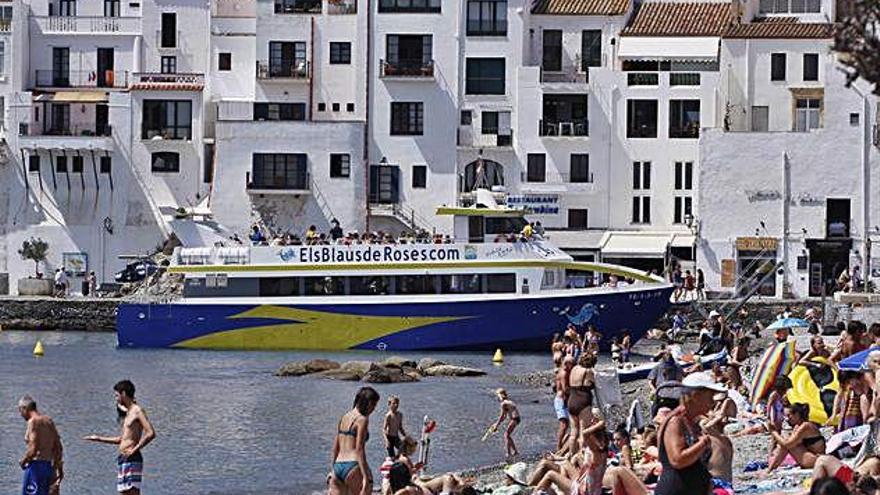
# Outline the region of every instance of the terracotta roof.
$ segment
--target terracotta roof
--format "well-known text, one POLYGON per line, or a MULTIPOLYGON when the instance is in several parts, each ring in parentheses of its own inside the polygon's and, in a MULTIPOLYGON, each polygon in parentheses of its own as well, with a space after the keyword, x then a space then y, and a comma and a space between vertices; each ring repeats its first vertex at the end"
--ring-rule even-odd
POLYGON ((144 83, 135 83, 130 86, 130 90, 148 90, 171 91, 201 91, 205 88, 203 84, 191 83, 158 83, 146 82, 144 83))
POLYGON ((621 15, 626 13, 629 5, 629 0, 535 0, 532 9, 532 14, 543 15, 621 15))
POLYGON ((798 22, 797 18, 777 17, 758 18, 749 23, 731 25, 723 35, 728 38, 780 38, 827 39, 834 37, 834 24, 826 23, 810 23, 798 22))
POLYGON ((621 36, 721 36, 727 27, 732 23, 731 2, 644 2, 640 7, 626 28, 621 32, 621 36))

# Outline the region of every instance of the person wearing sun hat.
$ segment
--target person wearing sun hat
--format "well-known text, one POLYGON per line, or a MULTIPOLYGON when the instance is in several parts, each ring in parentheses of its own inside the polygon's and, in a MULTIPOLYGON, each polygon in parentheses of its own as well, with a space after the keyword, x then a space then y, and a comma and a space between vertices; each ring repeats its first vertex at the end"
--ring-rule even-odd
POLYGON ((706 415, 713 409, 715 393, 726 392, 726 387, 715 382, 710 373, 698 372, 686 376, 681 382, 680 392, 681 398, 679 407, 672 411, 661 426, 659 432, 659 458, 663 469, 655 490, 655 495, 705 495, 712 492, 712 477, 707 466, 711 453, 711 439, 701 431, 697 423, 699 417, 706 415))

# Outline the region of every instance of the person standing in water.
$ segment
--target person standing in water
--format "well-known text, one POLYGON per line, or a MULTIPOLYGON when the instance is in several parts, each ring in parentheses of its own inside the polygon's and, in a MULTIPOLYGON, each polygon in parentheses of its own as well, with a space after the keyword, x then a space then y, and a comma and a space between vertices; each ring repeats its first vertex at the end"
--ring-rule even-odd
POLYGON ((399 409, 400 399, 393 395, 389 397, 388 404, 389 409, 384 419, 383 430, 387 452, 387 456, 393 459, 400 455, 402 444, 402 440, 406 435, 403 424, 403 416, 399 409))
POLYGON ((371 471, 367 462, 365 446, 369 438, 369 417, 374 411, 380 399, 379 395, 372 387, 362 387, 355 396, 352 409, 347 412, 339 421, 332 449, 332 459, 331 472, 329 476, 329 495, 357 494, 368 495, 372 492, 373 480, 371 471))
POLYGON ((509 397, 505 389, 500 388, 496 390, 496 395, 500 403, 500 413, 499 418, 490 428, 491 431, 497 431, 503 421, 507 418, 509 422, 504 434, 506 455, 509 459, 519 455, 512 436, 515 429, 521 421, 521 417, 516 404, 509 397))
POLYGON ((83 438, 88 441, 118 445, 117 470, 117 492, 128 495, 139 495, 143 477, 143 458, 140 451, 156 437, 156 433, 145 412, 137 403, 135 399, 135 386, 130 380, 121 380, 114 387, 118 409, 124 410, 125 414, 122 420, 121 435, 116 437, 104 437, 96 435, 90 435, 83 438))
POLYGON ((27 446, 25 454, 20 461, 20 465, 24 471, 22 490, 22 495, 48 495, 59 491, 61 482, 64 476, 63 467, 63 449, 60 437, 51 418, 38 412, 36 402, 29 396, 25 396, 18 402, 18 410, 22 417, 27 423, 25 441, 27 446))

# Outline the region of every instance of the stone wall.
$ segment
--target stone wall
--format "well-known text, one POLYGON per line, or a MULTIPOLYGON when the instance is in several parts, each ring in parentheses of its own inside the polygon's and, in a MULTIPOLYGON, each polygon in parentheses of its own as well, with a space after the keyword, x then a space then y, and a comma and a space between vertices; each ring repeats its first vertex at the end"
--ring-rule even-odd
POLYGON ((66 330, 89 331, 115 331, 115 322, 116 310, 119 300, 103 299, 66 299, 34 298, 0 299, 0 328, 8 330, 66 330))

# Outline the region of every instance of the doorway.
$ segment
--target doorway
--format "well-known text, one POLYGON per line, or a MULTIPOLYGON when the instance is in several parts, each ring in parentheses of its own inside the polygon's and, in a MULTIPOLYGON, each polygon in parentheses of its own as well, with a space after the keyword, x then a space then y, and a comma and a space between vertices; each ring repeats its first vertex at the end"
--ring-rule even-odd
POLYGON ((114 87, 114 48, 97 48, 97 86, 106 88, 107 87, 114 87))
POLYGON ((849 254, 852 247, 852 239, 833 240, 829 239, 807 239, 806 244, 809 254, 809 296, 818 297, 831 294, 835 291, 837 278, 843 271, 849 268, 849 254))
POLYGON ((95 134, 98 136, 110 136, 109 115, 108 104, 97 104, 95 108, 95 134))

